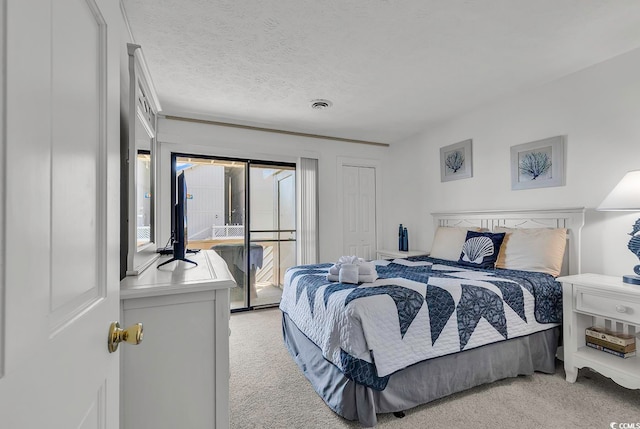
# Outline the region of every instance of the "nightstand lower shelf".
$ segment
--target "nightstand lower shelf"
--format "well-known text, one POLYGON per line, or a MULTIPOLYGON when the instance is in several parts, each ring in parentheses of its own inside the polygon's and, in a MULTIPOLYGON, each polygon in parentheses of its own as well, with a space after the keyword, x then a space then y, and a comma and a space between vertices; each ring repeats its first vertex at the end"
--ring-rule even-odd
MULTIPOLYGON (((585 346, 578 349, 573 355, 573 365, 576 369, 576 377, 577 375, 577 369, 587 367, 592 369, 605 376, 610 378, 618 384, 629 389, 640 389, 640 358, 636 356, 625 358, 618 357, 599 350, 594 349, 585 346)), ((569 380, 569 372, 565 366, 568 382, 569 380)))

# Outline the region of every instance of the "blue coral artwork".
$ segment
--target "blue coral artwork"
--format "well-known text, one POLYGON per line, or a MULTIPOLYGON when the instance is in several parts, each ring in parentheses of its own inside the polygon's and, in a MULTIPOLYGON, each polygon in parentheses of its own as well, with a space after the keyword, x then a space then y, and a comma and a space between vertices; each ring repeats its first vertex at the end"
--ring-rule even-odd
POLYGON ((440 156, 441 182, 472 177, 472 153, 471 149, 473 140, 469 139, 464 141, 440 148, 440 156))
POLYGON ((519 164, 519 173, 520 175, 519 180, 525 180, 548 179, 552 177, 551 146, 540 150, 531 151, 520 155, 519 164))
POLYGON ((557 136, 541 140, 514 146, 511 147, 511 168, 512 190, 529 189, 564 185, 564 156, 565 136, 557 136))
POLYGON ((445 174, 448 175, 457 173, 464 165, 465 158, 463 150, 455 150, 448 153, 445 157, 445 162, 446 170, 445 174))

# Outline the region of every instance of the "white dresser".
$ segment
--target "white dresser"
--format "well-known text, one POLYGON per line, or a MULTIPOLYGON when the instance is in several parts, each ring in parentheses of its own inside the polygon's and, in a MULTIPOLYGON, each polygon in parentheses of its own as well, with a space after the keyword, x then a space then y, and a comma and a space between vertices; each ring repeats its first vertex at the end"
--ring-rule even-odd
POLYGON ((121 320, 124 328, 140 321, 144 329, 142 342, 138 346, 121 345, 121 429, 139 429, 143 428, 164 429, 186 428, 193 429, 229 429, 229 288, 236 286, 224 261, 213 251, 209 250, 187 256, 199 265, 197 266, 181 261, 170 263, 158 269, 157 265, 170 258, 165 256, 159 259, 139 276, 126 278, 121 281, 121 320))

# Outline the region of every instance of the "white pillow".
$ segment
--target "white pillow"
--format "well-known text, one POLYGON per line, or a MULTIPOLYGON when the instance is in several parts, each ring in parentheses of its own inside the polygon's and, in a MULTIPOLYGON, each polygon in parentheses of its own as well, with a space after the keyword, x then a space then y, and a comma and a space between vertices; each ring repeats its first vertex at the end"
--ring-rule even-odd
POLYGON ((435 233, 431 250, 429 256, 435 258, 452 261, 458 261, 460 257, 463 245, 466 239, 467 231, 480 231, 480 228, 452 227, 438 227, 435 233))
POLYGON ((506 232, 496 263, 496 268, 510 269, 548 273, 556 277, 560 274, 565 251, 567 230, 562 228, 526 228, 518 229, 502 227, 495 227, 494 232, 506 232))

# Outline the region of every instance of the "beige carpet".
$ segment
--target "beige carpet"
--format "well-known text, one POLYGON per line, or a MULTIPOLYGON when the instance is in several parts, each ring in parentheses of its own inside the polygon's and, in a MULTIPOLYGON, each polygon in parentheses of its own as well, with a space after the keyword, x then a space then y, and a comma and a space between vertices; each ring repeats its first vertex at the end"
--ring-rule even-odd
MULTIPOLYGON (((456 394, 407 411, 404 419, 397 419, 391 414, 378 415, 378 428, 476 429, 481 428, 492 429, 509 428, 526 429, 611 428, 610 423, 640 423, 640 391, 622 388, 610 380, 588 369, 580 370, 577 383, 566 383, 560 362, 554 375, 541 374, 504 380, 456 394)), ((281 329, 281 314, 278 308, 233 314, 231 320, 230 354, 231 370, 230 390, 231 404, 231 427, 239 429, 260 428, 359 428, 360 424, 342 419, 328 408, 316 393, 291 358, 283 343, 281 329)))

